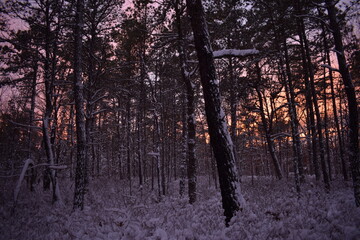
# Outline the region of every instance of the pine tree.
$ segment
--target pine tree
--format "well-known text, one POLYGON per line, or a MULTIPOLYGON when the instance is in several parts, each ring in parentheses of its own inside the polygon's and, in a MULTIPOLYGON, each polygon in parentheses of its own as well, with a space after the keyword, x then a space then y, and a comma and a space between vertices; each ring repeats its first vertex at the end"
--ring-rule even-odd
POLYGON ((337 10, 335 6, 335 2, 331 0, 325 0, 326 7, 328 12, 328 16, 330 23, 330 27, 332 31, 339 68, 343 81, 347 98, 348 103, 349 121, 349 151, 348 153, 351 164, 351 168, 354 187, 354 193, 356 206, 360 207, 360 164, 359 141, 359 118, 358 120, 359 113, 354 84, 351 77, 346 60, 342 40, 342 36, 337 19, 337 10))
POLYGON ((219 83, 216 76, 212 47, 211 47, 207 25, 203 6, 201 0, 186 0, 187 6, 194 35, 195 46, 199 62, 200 77, 204 95, 206 116, 209 129, 210 140, 211 144, 217 164, 218 169, 220 186, 222 198, 222 203, 226 219, 225 222, 228 225, 232 217, 242 208, 241 204, 243 199, 241 194, 235 166, 235 158, 233 144, 228 131, 224 112, 221 104, 219 88, 219 83))
POLYGON ((73 209, 84 209, 84 199, 86 191, 87 183, 87 169, 86 146, 86 133, 85 124, 84 101, 83 91, 82 74, 82 39, 83 17, 84 0, 77 0, 76 5, 74 37, 75 41, 74 52, 74 89, 75 101, 76 117, 77 151, 76 171, 75 176, 75 189, 73 209))

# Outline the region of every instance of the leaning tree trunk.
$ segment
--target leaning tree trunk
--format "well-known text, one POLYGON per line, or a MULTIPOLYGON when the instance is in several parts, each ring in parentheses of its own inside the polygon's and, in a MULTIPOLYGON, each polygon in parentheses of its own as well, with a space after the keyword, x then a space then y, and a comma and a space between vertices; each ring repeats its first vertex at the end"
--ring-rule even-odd
POLYGON ((201 0, 187 0, 187 9, 189 14, 194 35, 195 46, 199 62, 200 76, 204 95, 206 116, 208 125, 211 144, 217 164, 222 198, 222 203, 224 210, 226 226, 231 219, 241 207, 240 202, 244 202, 240 191, 240 187, 237 176, 235 164, 235 158, 233 144, 228 131, 224 112, 222 108, 220 98, 219 83, 216 76, 216 72, 215 68, 212 48, 210 42, 207 24, 205 18, 204 9, 201 0))
POLYGON ((326 6, 328 11, 328 15, 330 22, 330 27, 332 31, 334 39, 336 55, 338 60, 339 68, 344 84, 348 102, 349 122, 349 158, 351 162, 351 167, 354 189, 354 194, 355 198, 356 206, 360 207, 360 170, 359 147, 359 132, 358 107, 357 102, 354 84, 353 84, 346 60, 342 41, 342 37, 339 25, 337 21, 337 11, 335 7, 335 2, 331 0, 325 0, 326 6))
POLYGON ((86 147, 86 135, 85 124, 84 101, 83 91, 82 74, 82 39, 83 17, 84 0, 77 0, 76 5, 76 15, 75 30, 74 32, 75 36, 74 69, 74 91, 75 99, 76 121, 77 145, 77 157, 75 179, 75 188, 73 208, 76 209, 80 208, 82 210, 84 206, 84 198, 86 189, 87 181, 87 170, 86 147))
MULTIPOLYGON (((271 137, 271 127, 268 125, 267 120, 265 114, 263 98, 258 86, 256 86, 255 89, 258 97, 260 110, 261 120, 263 125, 264 133, 265 131, 265 136, 270 154, 273 161, 274 166, 276 174, 276 176, 280 181, 283 177, 283 176, 280 164, 277 156, 275 150, 274 143, 271 137)), ((261 81, 261 69, 259 65, 257 64, 256 68, 258 81, 261 81)))

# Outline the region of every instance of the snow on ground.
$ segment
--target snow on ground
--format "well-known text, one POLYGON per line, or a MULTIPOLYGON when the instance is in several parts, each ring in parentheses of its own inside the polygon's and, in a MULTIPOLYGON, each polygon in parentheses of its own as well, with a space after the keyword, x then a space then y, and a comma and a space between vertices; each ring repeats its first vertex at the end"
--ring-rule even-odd
POLYGON ((199 197, 197 203, 192 206, 188 204, 186 199, 179 198, 177 192, 178 182, 174 182, 169 189, 173 194, 159 200, 156 192, 141 190, 133 187, 133 195, 129 196, 129 190, 125 183, 115 179, 111 180, 107 178, 92 181, 87 195, 86 208, 82 211, 72 211, 73 183, 66 179, 61 180, 61 189, 65 205, 51 205, 51 195, 42 191, 41 186, 37 186, 36 193, 31 193, 23 186, 18 199, 18 204, 14 213, 11 212, 13 189, 16 183, 0 179, 0 239, 11 240, 92 239, 96 240, 105 239, 113 240, 120 239, 157 239, 161 240, 170 239, 254 239, 258 240, 265 239, 360 239, 360 209, 355 207, 350 182, 336 181, 332 182, 332 191, 328 194, 324 191, 322 184, 309 179, 302 187, 302 194, 299 200, 290 182, 283 181, 279 182, 270 178, 261 177, 255 179, 253 185, 249 177, 243 180, 242 188, 247 204, 243 211, 234 218, 227 229, 224 225, 223 212, 218 191, 211 186, 207 178, 199 178, 199 197))

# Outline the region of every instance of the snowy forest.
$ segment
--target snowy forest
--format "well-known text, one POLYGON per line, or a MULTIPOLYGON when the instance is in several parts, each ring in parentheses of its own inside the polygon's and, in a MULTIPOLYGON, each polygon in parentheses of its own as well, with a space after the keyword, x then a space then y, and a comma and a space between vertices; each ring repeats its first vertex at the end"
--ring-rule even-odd
POLYGON ((0 240, 20 239, 220 239, 360 239, 360 161, 359 138, 360 56, 360 0, 20 0, 0 0, 0 240))

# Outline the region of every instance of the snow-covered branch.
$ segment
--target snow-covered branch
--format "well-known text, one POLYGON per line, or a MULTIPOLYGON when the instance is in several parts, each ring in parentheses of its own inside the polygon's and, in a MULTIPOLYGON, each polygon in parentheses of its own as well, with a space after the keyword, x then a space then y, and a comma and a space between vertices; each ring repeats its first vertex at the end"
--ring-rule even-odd
POLYGON ((271 139, 274 140, 278 138, 284 137, 288 137, 292 136, 288 133, 284 132, 279 132, 281 133, 276 133, 271 135, 271 139))
POLYGON ((304 15, 295 15, 295 17, 306 18, 312 18, 316 20, 317 20, 325 25, 329 31, 332 31, 328 24, 325 20, 320 17, 319 17, 312 15, 306 14, 302 14, 304 15))
POLYGON ((185 72, 184 72, 186 76, 186 77, 190 78, 191 76, 195 74, 198 68, 199 67, 195 67, 194 69, 189 72, 185 70, 185 72))
POLYGON ((161 155, 160 154, 159 152, 158 152, 151 152, 147 153, 148 155, 156 157, 161 155))
POLYGON ((340 70, 336 68, 334 68, 327 64, 321 64, 321 67, 327 68, 332 71, 340 72, 340 70))
POLYGON ((23 167, 18 181, 14 191, 14 207, 16 204, 18 195, 20 191, 21 185, 24 178, 27 170, 30 164, 34 164, 33 163, 32 159, 27 159, 25 162, 23 167))
POLYGON ((243 57, 245 56, 258 54, 260 52, 256 49, 221 49, 223 50, 214 51, 213 54, 214 58, 232 57, 243 57))

